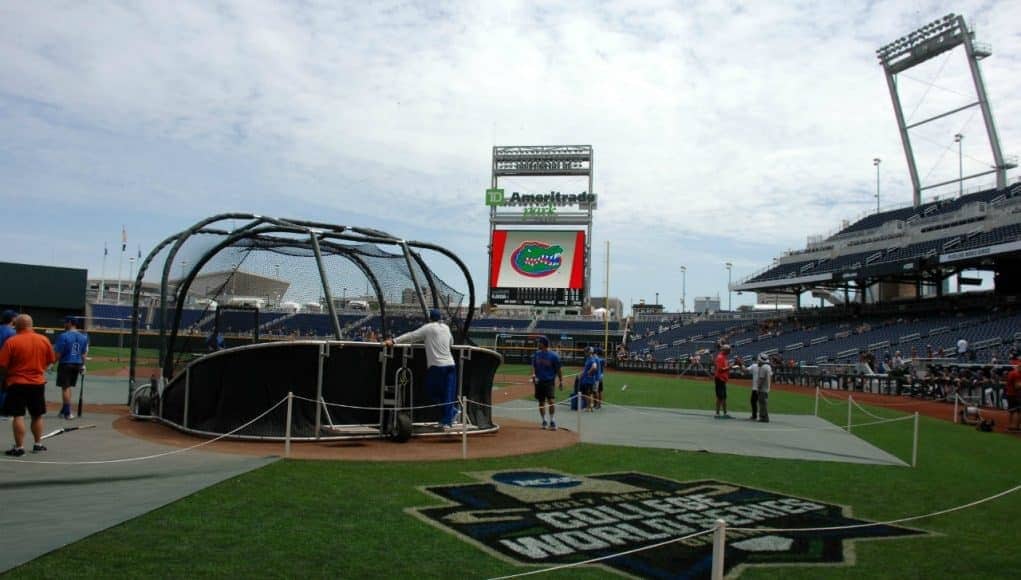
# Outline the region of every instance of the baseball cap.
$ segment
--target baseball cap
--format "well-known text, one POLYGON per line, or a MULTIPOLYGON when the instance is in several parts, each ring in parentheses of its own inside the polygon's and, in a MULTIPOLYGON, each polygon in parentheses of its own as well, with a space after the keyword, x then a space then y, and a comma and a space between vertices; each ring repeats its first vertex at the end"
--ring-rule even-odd
POLYGON ((760 353, 758 357, 758 362, 763 363, 764 363, 768 362, 768 358, 766 354, 764 353, 760 353))
POLYGON ((549 341, 547 337, 543 336, 539 336, 537 339, 537 343, 542 346, 547 346, 549 345, 549 341))
POLYGON ((440 310, 434 308, 429 310, 429 319, 432 321, 437 321, 441 320, 442 316, 440 310))
POLYGON ((7 324, 11 322, 14 318, 18 316, 18 312, 8 309, 3 311, 0 315, 0 323, 7 324))

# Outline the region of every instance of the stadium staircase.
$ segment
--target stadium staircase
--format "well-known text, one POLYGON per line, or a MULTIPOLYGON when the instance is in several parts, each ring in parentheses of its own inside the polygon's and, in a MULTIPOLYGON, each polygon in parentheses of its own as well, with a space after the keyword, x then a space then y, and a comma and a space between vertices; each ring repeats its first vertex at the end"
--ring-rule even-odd
POLYGON ((260 335, 269 333, 274 326, 281 325, 287 320, 296 316, 299 312, 291 312, 263 322, 259 326, 259 331, 260 335))
POLYGON ((376 315, 369 313, 357 319, 342 327, 341 331, 343 336, 348 337, 354 329, 364 326, 372 326, 370 324, 376 315))

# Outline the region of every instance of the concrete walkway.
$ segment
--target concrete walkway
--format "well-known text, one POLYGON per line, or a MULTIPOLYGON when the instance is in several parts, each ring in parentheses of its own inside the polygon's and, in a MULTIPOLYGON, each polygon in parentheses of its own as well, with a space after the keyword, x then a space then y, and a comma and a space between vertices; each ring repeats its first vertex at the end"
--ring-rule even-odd
MULTIPOLYGON (((273 462, 276 457, 250 457, 208 452, 201 449, 145 461, 81 465, 39 464, 31 461, 65 462, 118 459, 150 455, 177 449, 124 436, 113 429, 112 424, 118 415, 89 412, 83 420, 67 422, 56 419, 49 413, 45 433, 72 424, 95 424, 96 428, 71 432, 46 440, 49 451, 38 454, 28 453, 19 460, 0 455, 0 494, 5 532, 0 535, 0 573, 48 552, 192 494, 206 487, 273 462)), ((0 421, 0 436, 4 449, 9 449, 13 442, 9 421, 0 421)), ((27 447, 33 443, 28 435, 27 447)))
MULTIPOLYGON (((907 466, 904 461, 820 418, 810 415, 770 415, 771 423, 750 422, 744 414, 731 419, 715 419, 713 411, 687 410, 609 405, 592 413, 582 413, 582 442, 641 447, 663 448, 787 459, 799 459, 885 465, 907 466)), ((496 406, 494 415, 520 419, 531 417, 538 421, 536 408, 526 409, 523 400, 496 406)), ((556 415, 559 427, 576 430, 578 414, 559 406, 556 415)), ((911 436, 910 422, 904 421, 904 436, 907 441, 911 436)))

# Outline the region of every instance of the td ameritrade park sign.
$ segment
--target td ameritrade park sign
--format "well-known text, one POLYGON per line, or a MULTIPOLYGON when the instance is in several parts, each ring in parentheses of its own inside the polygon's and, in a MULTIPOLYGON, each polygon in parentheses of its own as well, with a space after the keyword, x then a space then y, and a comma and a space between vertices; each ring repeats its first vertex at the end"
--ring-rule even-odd
POLYGON ((524 216, 548 216, 555 215, 558 209, 576 207, 580 210, 595 209, 596 195, 586 192, 574 194, 566 194, 556 191, 551 191, 547 194, 525 194, 514 192, 507 196, 504 190, 495 188, 486 190, 486 205, 499 208, 523 208, 524 216))
POLYGON ((866 524, 865 520, 850 517, 850 508, 729 483, 711 480, 681 482, 636 472, 578 476, 546 469, 469 473, 481 483, 425 487, 422 491, 445 500, 444 506, 412 508, 409 512, 508 561, 523 565, 546 567, 579 562, 637 549, 634 553, 605 560, 600 565, 630 575, 648 577, 710 578, 713 534, 672 541, 713 527, 718 517, 734 528, 764 528, 761 530, 727 530, 726 572, 738 574, 747 566, 824 565, 854 565, 854 540, 920 535, 924 532, 902 527, 882 525, 800 532, 780 532, 768 528, 829 528, 866 524))

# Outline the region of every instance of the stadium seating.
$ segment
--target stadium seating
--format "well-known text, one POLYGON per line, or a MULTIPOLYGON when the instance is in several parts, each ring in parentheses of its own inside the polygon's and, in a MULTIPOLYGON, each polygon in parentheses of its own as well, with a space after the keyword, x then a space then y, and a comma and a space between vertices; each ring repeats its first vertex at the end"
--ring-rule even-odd
POLYGON ((948 356, 953 356, 958 338, 965 338, 973 348, 979 347, 985 359, 996 356, 1002 360, 1021 327, 1021 314, 983 311, 947 315, 925 315, 912 320, 872 318, 826 322, 809 327, 799 328, 789 319, 785 324, 795 329, 790 331, 758 333, 758 324, 748 323, 721 327, 722 322, 691 324, 629 343, 629 350, 634 353, 652 352, 657 360, 683 359, 700 349, 711 346, 719 336, 725 335, 733 349, 732 354, 748 359, 763 352, 780 354, 784 359, 806 364, 855 360, 862 350, 875 351, 878 359, 899 349, 905 357, 910 357, 914 348, 916 356, 925 357, 931 351, 935 356, 941 351, 948 356))

